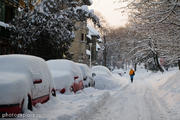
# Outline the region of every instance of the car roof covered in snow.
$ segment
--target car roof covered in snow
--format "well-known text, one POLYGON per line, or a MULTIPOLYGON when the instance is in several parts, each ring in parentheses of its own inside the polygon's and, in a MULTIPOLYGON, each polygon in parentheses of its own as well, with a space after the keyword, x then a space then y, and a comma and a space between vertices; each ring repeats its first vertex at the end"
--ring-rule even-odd
POLYGON ((0 56, 0 71, 4 71, 19 72, 24 72, 28 70, 37 69, 37 66, 33 66, 33 64, 35 64, 37 62, 42 64, 44 61, 43 59, 38 57, 27 55, 11 54, 13 55, 4 55, 0 56))
POLYGON ((0 72, 5 72, 18 73, 22 73, 27 75, 33 79, 30 80, 39 79, 48 79, 48 81, 52 79, 50 72, 46 63, 45 60, 39 57, 28 55, 13 54, 11 55, 1 55, 0 58, 0 72))
POLYGON ((65 70, 76 71, 78 68, 80 70, 73 61, 68 60, 64 59, 58 59, 54 60, 48 60, 47 63, 50 69, 57 70, 65 70))
POLYGON ((82 80, 82 74, 80 69, 75 63, 75 62, 65 59, 57 59, 53 60, 48 60, 47 62, 48 66, 51 71, 64 71, 73 73, 73 75, 77 76, 78 75, 82 80))
POLYGON ((91 76, 91 69, 85 64, 80 63, 76 63, 80 68, 84 78, 85 76, 86 78, 86 74, 87 75, 91 76))
POLYGON ((108 68, 104 66, 99 66, 101 65, 97 66, 93 66, 92 69, 93 72, 99 74, 103 74, 112 76, 112 74, 108 68))

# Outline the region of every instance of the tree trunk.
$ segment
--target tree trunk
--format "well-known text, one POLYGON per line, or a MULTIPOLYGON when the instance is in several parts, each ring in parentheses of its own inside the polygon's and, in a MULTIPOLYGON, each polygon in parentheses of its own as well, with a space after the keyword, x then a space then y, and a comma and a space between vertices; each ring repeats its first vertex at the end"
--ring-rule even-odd
POLYGON ((103 54, 104 62, 104 66, 107 66, 107 48, 105 34, 104 36, 104 49, 103 54))
POLYGON ((136 72, 137 68, 137 63, 134 63, 134 69, 136 72))
POLYGON ((180 71, 180 60, 178 60, 178 65, 180 71))
POLYGON ((164 71, 160 64, 159 65, 158 55, 156 53, 154 58, 155 62, 155 63, 158 69, 162 72, 164 72, 164 71))

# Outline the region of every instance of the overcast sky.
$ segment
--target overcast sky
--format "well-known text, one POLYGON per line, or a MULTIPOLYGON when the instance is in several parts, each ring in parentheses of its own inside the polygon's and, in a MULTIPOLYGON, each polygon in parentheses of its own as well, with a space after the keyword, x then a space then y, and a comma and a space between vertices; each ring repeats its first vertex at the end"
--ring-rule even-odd
POLYGON ((96 11, 100 12, 104 17, 110 25, 110 26, 115 27, 124 26, 127 22, 128 18, 126 14, 122 14, 120 11, 116 10, 115 9, 119 7, 119 5, 114 3, 113 4, 113 0, 93 0, 93 4, 90 7, 90 9, 94 9, 96 11))

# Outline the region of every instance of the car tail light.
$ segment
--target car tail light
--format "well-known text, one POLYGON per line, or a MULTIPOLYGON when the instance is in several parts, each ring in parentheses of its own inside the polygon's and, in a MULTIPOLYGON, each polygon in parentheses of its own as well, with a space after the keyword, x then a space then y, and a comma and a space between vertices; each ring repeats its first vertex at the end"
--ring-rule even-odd
POLYGON ((42 79, 38 79, 40 80, 35 80, 34 79, 33 84, 38 84, 42 83, 42 79))
POLYGON ((79 78, 78 76, 75 76, 74 79, 75 80, 79 78))
POLYGON ((60 90, 60 93, 63 94, 66 92, 66 89, 64 88, 60 90))

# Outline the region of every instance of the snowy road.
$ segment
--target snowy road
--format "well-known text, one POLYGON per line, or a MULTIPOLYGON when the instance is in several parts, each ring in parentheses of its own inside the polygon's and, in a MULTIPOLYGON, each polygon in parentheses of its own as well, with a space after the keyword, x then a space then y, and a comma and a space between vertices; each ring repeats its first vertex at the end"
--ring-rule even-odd
MULTIPOLYGON (((133 84, 128 84, 122 88, 118 90, 112 92, 112 95, 110 99, 108 99, 103 107, 99 109, 99 111, 90 118, 87 120, 174 120, 171 118, 172 114, 171 113, 165 104, 164 100, 159 98, 158 94, 158 91, 154 89, 149 81, 147 76, 144 76, 137 78, 133 84)), ((178 120, 178 119, 179 118, 175 119, 178 120)))
MULTIPOLYGON (((102 90, 93 88, 87 88, 81 91, 76 94, 64 95, 58 94, 56 98, 51 99, 51 100, 44 104, 39 104, 34 107, 32 111, 27 111, 24 115, 31 115, 26 117, 20 117, 20 120, 24 119, 24 120, 28 119, 41 120, 180 120, 180 90, 179 85, 180 87, 179 76, 180 72, 172 71, 164 73, 155 73, 147 72, 144 70, 140 70, 136 72, 134 83, 130 83, 129 77, 128 73, 122 77, 115 75, 111 82, 106 81, 108 85, 107 90, 106 88, 102 90), (113 89, 109 89, 110 86, 113 89), (36 117, 32 117, 33 114, 36 117), (116 82, 116 84, 113 83, 116 82)), ((19 120, 19 118, 15 118, 15 120, 19 120)))

